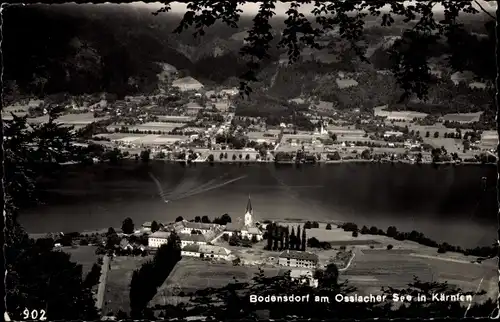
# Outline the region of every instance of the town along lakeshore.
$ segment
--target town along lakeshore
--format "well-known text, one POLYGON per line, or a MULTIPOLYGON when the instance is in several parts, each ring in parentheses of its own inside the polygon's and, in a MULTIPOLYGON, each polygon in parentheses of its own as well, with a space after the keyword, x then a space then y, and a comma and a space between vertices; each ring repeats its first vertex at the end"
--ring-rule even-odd
POLYGON ((247 199, 251 194, 255 220, 280 219, 316 220, 323 222, 352 222, 360 226, 376 226, 384 230, 395 225, 399 231, 417 230, 434 240, 468 248, 491 245, 496 237, 496 167, 487 165, 467 166, 446 166, 394 164, 363 164, 351 163, 326 165, 278 166, 271 164, 232 165, 228 164, 195 164, 186 166, 155 161, 146 164, 125 160, 120 166, 99 164, 87 167, 70 165, 64 168, 55 180, 44 182, 41 194, 44 205, 21 210, 20 223, 31 233, 61 232, 93 230, 120 226, 124 218, 129 217, 138 224, 148 221, 170 222, 180 215, 187 219, 205 215, 213 217, 227 213, 235 220, 243 215, 247 199), (161 196, 175 193, 178 199, 167 203, 161 196))

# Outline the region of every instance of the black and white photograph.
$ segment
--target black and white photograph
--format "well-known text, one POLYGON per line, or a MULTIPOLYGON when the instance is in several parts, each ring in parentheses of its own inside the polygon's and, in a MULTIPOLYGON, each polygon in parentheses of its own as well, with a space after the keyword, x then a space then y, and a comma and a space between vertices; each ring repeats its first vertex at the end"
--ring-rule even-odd
POLYGON ((2 4, 1 21, 4 235, 6 321, 185 320, 290 320, 432 318, 499 318, 499 239, 497 93, 497 1, 476 0, 352 1, 274 1, 199 0, 178 2, 2 4))

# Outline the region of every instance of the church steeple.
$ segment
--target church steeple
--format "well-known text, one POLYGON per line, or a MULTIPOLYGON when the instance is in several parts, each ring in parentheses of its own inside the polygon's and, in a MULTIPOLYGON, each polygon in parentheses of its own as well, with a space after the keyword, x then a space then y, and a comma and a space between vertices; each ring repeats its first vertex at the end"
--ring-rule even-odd
POLYGON ((246 209, 246 213, 250 213, 251 214, 253 213, 253 209, 252 208, 250 195, 249 195, 247 204, 246 209))
POLYGON ((252 208, 250 196, 249 196, 247 204, 246 211, 244 218, 245 226, 248 227, 253 227, 253 210, 252 208))

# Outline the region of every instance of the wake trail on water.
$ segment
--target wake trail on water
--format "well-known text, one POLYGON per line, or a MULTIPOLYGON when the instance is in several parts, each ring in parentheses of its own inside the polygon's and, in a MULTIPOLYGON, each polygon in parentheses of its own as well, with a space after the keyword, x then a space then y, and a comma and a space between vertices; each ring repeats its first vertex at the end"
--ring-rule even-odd
POLYGON ((156 177, 150 172, 148 172, 148 173, 150 177, 156 185, 158 191, 158 195, 162 198, 163 201, 168 202, 168 201, 165 197, 165 193, 160 183, 156 177))
POLYGON ((203 193, 216 189, 217 189, 235 182, 247 177, 247 175, 243 175, 234 179, 229 180, 220 184, 215 185, 211 187, 200 190, 193 193, 189 193, 180 197, 173 199, 170 201, 175 201, 187 198, 203 193))
POLYGON ((210 180, 210 181, 200 185, 198 187, 188 191, 186 191, 176 196, 176 198, 181 198, 185 195, 186 195, 198 192, 203 190, 211 186, 217 182, 218 181, 227 177, 227 173, 217 178, 210 180))

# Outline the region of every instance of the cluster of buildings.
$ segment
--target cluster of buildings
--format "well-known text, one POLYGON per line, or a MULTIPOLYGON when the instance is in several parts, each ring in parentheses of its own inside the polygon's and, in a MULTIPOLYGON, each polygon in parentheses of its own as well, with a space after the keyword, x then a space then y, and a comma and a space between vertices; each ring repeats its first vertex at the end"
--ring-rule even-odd
MULTIPOLYGON (((161 230, 150 234, 148 240, 148 245, 150 249, 156 249, 162 245, 167 243, 169 237, 172 232, 176 232, 181 242, 181 255, 188 257, 229 261, 237 258, 228 248, 221 246, 211 244, 224 234, 231 236, 237 235, 241 238, 246 238, 259 241, 263 240, 263 233, 264 225, 254 222, 253 213, 253 209, 250 197, 249 196, 243 222, 229 223, 225 225, 221 225, 213 223, 203 223, 184 220, 169 225, 161 226, 161 230)), ((309 284, 316 288, 318 284, 318 280, 314 278, 313 273, 314 269, 318 267, 319 260, 317 255, 306 251, 285 250, 278 255, 276 264, 291 269, 291 278, 309 284)), ((148 222, 142 226, 147 230, 152 224, 148 222)))
MULTIPOLYGON (((230 236, 237 234, 242 238, 255 239, 259 241, 263 239, 263 232, 255 224, 253 220, 253 208, 249 197, 243 223, 221 225, 214 223, 201 223, 184 220, 162 227, 161 230, 151 233, 148 237, 148 245, 150 249, 157 249, 162 245, 167 243, 171 233, 174 232, 178 235, 181 242, 182 251, 182 255, 196 257, 206 257, 229 260, 231 252, 224 247, 211 245, 211 242, 226 234, 230 236)), ((142 225, 147 230, 152 224, 148 222, 142 225)))

